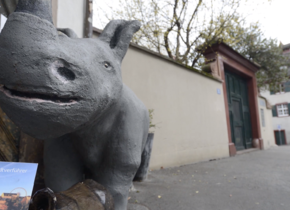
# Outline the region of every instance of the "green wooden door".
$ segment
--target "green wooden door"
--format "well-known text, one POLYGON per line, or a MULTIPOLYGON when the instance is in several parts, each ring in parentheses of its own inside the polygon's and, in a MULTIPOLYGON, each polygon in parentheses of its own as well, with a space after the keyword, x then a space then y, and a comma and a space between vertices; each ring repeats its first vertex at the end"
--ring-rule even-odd
POLYGON ((247 84, 246 80, 232 73, 225 71, 226 84, 227 90, 228 103, 230 120, 232 140, 235 145, 237 150, 241 150, 252 147, 252 136, 250 116, 250 112, 248 98, 248 91, 247 84))
POLYGON ((285 137, 285 131, 275 131, 275 137, 277 145, 285 145, 286 144, 285 137))

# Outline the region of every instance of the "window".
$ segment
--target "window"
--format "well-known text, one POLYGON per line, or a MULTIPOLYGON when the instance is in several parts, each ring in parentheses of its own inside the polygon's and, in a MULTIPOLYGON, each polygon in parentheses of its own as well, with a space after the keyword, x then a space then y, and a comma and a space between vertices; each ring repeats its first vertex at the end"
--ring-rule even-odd
POLYGON ((278 118, 279 117, 288 116, 288 104, 278 104, 280 105, 276 105, 277 109, 278 118))
POLYGON ((261 122, 263 127, 265 127, 265 122, 264 109, 260 109, 261 113, 261 122))
POLYGON ((286 92, 290 92, 290 80, 284 83, 284 91, 286 92))
POLYGON ((260 106, 266 107, 266 101, 265 100, 260 98, 259 100, 260 106))
POLYGON ((285 92, 285 88, 284 83, 282 84, 280 84, 280 92, 285 92))
POLYGON ((273 87, 273 84, 270 88, 270 93, 271 95, 275 94, 279 94, 283 93, 290 92, 290 80, 288 80, 288 81, 281 84, 275 85, 273 87))
POLYGON ((270 93, 271 95, 279 93, 284 92, 283 87, 283 85, 281 84, 275 84, 277 85, 272 85, 270 88, 270 93))

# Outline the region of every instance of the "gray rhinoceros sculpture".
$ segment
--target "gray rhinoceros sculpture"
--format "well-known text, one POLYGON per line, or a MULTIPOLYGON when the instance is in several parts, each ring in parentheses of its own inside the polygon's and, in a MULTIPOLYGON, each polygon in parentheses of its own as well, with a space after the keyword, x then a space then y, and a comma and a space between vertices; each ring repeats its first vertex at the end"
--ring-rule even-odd
POLYGON ((128 87, 122 83, 121 70, 121 64, 133 35, 140 27, 139 21, 114 20, 109 23, 97 39, 78 39, 72 30, 68 29, 57 30, 52 23, 50 0, 19 0, 16 10, 9 17, 0 37, 0 106, 13 122, 29 135, 39 139, 45 140, 44 156, 45 172, 45 185, 56 192, 64 191, 85 178, 93 179, 107 188, 114 198, 116 210, 126 210, 128 192, 133 179, 140 164, 142 152, 148 135, 149 119, 147 110, 143 104, 128 87))

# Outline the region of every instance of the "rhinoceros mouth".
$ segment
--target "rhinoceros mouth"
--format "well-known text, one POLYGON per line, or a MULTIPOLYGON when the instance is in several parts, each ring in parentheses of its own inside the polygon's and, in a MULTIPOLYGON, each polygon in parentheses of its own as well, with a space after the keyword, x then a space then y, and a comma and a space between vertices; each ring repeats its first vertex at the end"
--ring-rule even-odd
POLYGON ((20 99, 23 100, 34 100, 40 102, 44 102, 63 103, 67 104, 76 103, 78 100, 78 98, 62 97, 60 97, 54 94, 50 94, 36 93, 27 92, 16 90, 9 88, 4 85, 3 84, 0 88, 2 92, 4 92, 7 96, 20 99))

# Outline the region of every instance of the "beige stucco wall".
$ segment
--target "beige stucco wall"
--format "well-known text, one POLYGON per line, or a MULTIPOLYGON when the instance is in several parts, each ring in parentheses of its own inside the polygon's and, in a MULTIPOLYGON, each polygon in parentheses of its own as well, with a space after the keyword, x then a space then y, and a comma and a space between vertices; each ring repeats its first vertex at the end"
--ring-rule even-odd
POLYGON ((154 116, 153 123, 156 124, 155 134, 150 166, 151 169, 156 169, 162 167, 178 166, 195 162, 229 156, 228 141, 224 100, 222 90, 222 83, 213 80, 191 71, 181 66, 136 48, 130 47, 122 65, 123 82, 129 86, 144 103, 148 109, 154 109, 154 116), (221 90, 221 94, 217 94, 217 89, 221 90))
POLYGON ((57 13, 56 26, 59 28, 70 28, 74 30, 78 36, 79 37, 83 37, 84 29, 84 24, 86 5, 86 1, 84 0, 57 0, 57 13))
POLYGON ((261 132, 262 138, 264 142, 264 149, 267 149, 271 147, 272 146, 276 146, 274 135, 273 127, 272 122, 273 117, 272 116, 272 110, 267 108, 266 104, 266 100, 264 98, 258 97, 259 107, 260 122, 261 132), (262 117, 261 110, 264 110, 265 124, 263 127, 262 121, 262 117))

